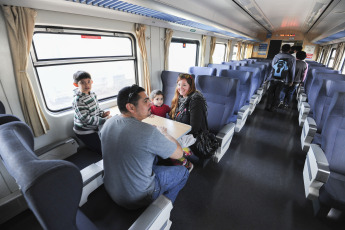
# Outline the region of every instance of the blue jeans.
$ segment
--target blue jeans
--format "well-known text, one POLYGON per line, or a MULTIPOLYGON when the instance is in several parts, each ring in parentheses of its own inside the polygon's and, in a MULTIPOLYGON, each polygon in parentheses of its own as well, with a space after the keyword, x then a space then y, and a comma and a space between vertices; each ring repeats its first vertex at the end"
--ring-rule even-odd
POLYGON ((280 93, 280 101, 284 101, 288 106, 290 104, 293 98, 293 95, 296 90, 298 86, 298 84, 295 84, 291 86, 287 85, 286 84, 280 93))
POLYGON ((179 192, 184 186, 186 183, 189 176, 189 173, 186 167, 182 166, 161 166, 153 165, 153 171, 155 174, 155 187, 154 191, 152 195, 152 200, 156 200, 162 193, 164 195, 174 203, 175 200, 179 192))

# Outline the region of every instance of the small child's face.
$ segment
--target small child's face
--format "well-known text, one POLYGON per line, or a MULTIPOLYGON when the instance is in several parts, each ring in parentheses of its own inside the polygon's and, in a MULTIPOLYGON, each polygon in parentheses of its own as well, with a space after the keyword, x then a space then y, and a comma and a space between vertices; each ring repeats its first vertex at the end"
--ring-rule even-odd
POLYGON ((91 90, 93 82, 92 79, 88 78, 84 79, 81 80, 77 82, 79 83, 74 85, 77 86, 82 93, 89 94, 91 90))
POLYGON ((153 100, 153 104, 156 106, 162 106, 163 102, 164 102, 163 97, 163 95, 156 95, 153 100))

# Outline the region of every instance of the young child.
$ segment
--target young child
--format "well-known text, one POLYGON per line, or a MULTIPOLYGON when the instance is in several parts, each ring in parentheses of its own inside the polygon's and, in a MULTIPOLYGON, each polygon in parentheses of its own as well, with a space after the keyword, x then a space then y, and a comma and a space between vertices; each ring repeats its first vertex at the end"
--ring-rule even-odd
POLYGON ((77 137, 82 140, 85 145, 92 150, 102 155, 101 142, 98 134, 98 130, 99 126, 104 124, 107 119, 111 117, 109 111, 107 112, 100 110, 96 95, 95 93, 91 91, 92 86, 93 82, 90 74, 84 71, 77 71, 73 76, 74 81, 73 85, 76 87, 79 87, 74 90, 74 97, 72 105, 74 109, 74 125, 73 129, 77 137))
POLYGON ((163 92, 160 90, 153 90, 150 95, 150 100, 151 100, 153 104, 151 107, 151 113, 158 116, 163 117, 165 118, 167 113, 169 113, 171 109, 168 105, 164 104, 163 105, 164 99, 163 92))

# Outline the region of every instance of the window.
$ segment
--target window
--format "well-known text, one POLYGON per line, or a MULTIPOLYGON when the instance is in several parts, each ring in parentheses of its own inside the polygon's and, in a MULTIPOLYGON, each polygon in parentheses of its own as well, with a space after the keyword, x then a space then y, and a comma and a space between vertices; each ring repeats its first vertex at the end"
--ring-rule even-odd
POLYGON ((231 60, 237 60, 237 56, 238 46, 236 45, 233 46, 233 51, 231 60))
POLYGON ((317 62, 321 63, 321 61, 323 57, 324 49, 322 49, 317 61, 317 62))
POLYGON ((96 93, 99 101, 116 97, 119 90, 124 87, 133 84, 137 82, 136 71, 137 66, 134 45, 134 39, 130 34, 96 31, 91 31, 67 29, 60 29, 44 28, 40 27, 35 29, 33 40, 33 47, 31 55, 32 59, 38 78, 46 106, 51 112, 58 112, 70 109, 73 98, 73 74, 78 71, 82 70, 90 73, 93 80, 92 90, 96 93))
POLYGON ((215 49, 214 53, 212 57, 213 59, 213 63, 218 64, 220 64, 225 61, 226 48, 226 44, 224 44, 216 43, 215 48, 215 49))
POLYGON ((327 67, 328 67, 332 68, 333 66, 334 61, 336 52, 336 48, 333 48, 331 52, 330 57, 328 61, 327 67))
POLYGON ((187 72, 191 66, 197 66, 198 64, 198 58, 199 42, 197 41, 180 39, 172 38, 172 39, 169 51, 169 71, 187 72))

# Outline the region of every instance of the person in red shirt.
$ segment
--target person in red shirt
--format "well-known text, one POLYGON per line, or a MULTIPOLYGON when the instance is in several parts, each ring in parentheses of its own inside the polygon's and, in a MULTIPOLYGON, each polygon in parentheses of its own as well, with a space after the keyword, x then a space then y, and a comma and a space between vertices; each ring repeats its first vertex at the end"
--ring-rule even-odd
POLYGON ((150 100, 151 100, 153 105, 151 107, 151 113, 158 116, 166 118, 166 114, 170 112, 171 108, 168 105, 164 104, 164 99, 163 92, 160 90, 153 90, 150 95, 150 100))

